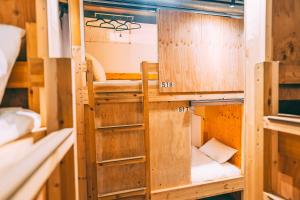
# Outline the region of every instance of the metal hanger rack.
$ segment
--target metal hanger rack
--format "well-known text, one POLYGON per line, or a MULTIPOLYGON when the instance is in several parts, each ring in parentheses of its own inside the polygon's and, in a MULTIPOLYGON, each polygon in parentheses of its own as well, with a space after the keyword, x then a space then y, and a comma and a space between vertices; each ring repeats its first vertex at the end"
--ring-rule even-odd
POLYGON ((132 16, 123 15, 119 15, 103 13, 95 13, 95 15, 94 19, 88 20, 85 24, 86 26, 93 27, 109 29, 112 29, 116 31, 127 31, 131 30, 140 29, 141 28, 141 24, 134 22, 134 17, 132 16))

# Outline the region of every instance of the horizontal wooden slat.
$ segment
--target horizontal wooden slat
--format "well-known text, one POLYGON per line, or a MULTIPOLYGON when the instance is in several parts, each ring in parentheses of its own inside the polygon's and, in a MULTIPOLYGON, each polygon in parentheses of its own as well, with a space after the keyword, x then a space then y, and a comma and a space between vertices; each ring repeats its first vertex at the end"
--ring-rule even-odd
POLYGON ((300 136, 300 118, 292 117, 274 116, 268 116, 264 117, 264 128, 269 129, 276 131, 298 135, 300 136))
POLYGON ((285 200, 285 199, 277 195, 270 193, 264 192, 264 200, 285 200))
POLYGON ((74 143, 74 137, 72 133, 72 129, 65 129, 55 132, 54 132, 35 144, 25 157, 25 159, 19 161, 16 164, 5 171, 0 172, 1 179, 0 180, 0 199, 33 199, 34 197, 50 175, 60 161, 74 143))
POLYGON ((110 166, 123 165, 132 164, 141 163, 145 162, 145 156, 138 156, 134 157, 123 158, 107 160, 96 162, 101 166, 110 166))
POLYGON ((294 64, 284 63, 280 63, 279 72, 279 83, 282 84, 300 84, 300 64, 294 64))
POLYGON ((29 67, 27 62, 18 62, 20 61, 16 62, 12 70, 10 77, 8 81, 7 88, 28 88, 29 86, 29 81, 28 77, 29 73, 29 67))
MULTIPOLYGON (((106 73, 106 79, 109 80, 141 80, 142 76, 141 73, 106 73)), ((156 80, 158 79, 158 75, 156 74, 149 74, 149 80, 156 80)))
POLYGON ((105 200, 119 199, 126 198, 130 197, 141 196, 145 195, 146 191, 145 193, 146 188, 144 187, 140 188, 138 188, 126 190, 115 192, 104 194, 98 195, 98 199, 105 200))
POLYGON ((220 180, 211 181, 203 183, 180 186, 172 188, 169 188, 161 190, 152 191, 151 194, 151 200, 173 200, 192 199, 196 199, 208 197, 233 192, 242 191, 244 188, 244 178, 242 177, 237 177, 235 178, 231 178, 220 180))
POLYGON ((96 129, 103 129, 101 130, 106 129, 121 129, 123 130, 127 128, 142 127, 145 125, 143 124, 128 124, 124 125, 120 125, 108 126, 99 127, 96 129))

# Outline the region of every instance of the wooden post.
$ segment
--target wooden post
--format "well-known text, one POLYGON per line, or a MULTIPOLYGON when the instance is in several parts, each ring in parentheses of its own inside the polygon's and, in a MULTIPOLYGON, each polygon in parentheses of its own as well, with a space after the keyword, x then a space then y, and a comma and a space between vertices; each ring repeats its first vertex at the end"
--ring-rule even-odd
POLYGON ((245 185, 244 198, 245 200, 262 199, 263 185, 263 179, 261 171, 262 167, 262 155, 260 155, 263 146, 260 132, 262 129, 260 121, 257 121, 257 117, 262 115, 257 109, 259 109, 255 103, 255 101, 260 100, 255 98, 261 98, 256 95, 255 86, 257 84, 257 80, 255 77, 255 72, 256 64, 263 62, 267 59, 268 52, 266 48, 270 44, 266 42, 268 26, 270 25, 267 19, 267 9, 271 0, 264 1, 258 0, 249 0, 245 2, 244 28, 245 40, 245 74, 246 72, 245 81, 245 155, 246 159, 245 168, 245 185))
POLYGON ((278 133, 268 130, 264 130, 263 123, 263 117, 266 115, 276 115, 278 112, 278 92, 279 62, 265 62, 256 65, 255 70, 255 106, 255 136, 258 144, 255 148, 257 152, 257 163, 255 171, 257 171, 258 177, 260 182, 255 183, 260 193, 258 193, 260 199, 264 198, 263 197, 263 191, 266 190, 269 192, 276 190, 278 170, 278 133))
POLYGON ((82 97, 84 89, 86 89, 86 69, 84 47, 83 33, 84 29, 83 22, 83 0, 68 0, 69 10, 70 27, 71 41, 71 53, 72 61, 71 59, 72 73, 72 93, 77 98, 73 98, 73 121, 74 127, 76 134, 76 138, 75 147, 77 151, 78 173, 79 197, 80 200, 84 200, 87 199, 87 183, 86 160, 86 154, 85 143, 86 137, 84 123, 84 102, 82 101, 82 97))
POLYGON ((146 163, 145 173, 146 181, 145 185, 146 187, 146 200, 150 199, 151 193, 151 182, 150 177, 151 179, 150 172, 150 145, 149 126, 149 90, 148 92, 149 86, 149 81, 148 83, 149 75, 148 77, 149 70, 146 62, 142 62, 141 67, 142 72, 143 92, 143 107, 144 127, 144 143, 145 147, 146 163))

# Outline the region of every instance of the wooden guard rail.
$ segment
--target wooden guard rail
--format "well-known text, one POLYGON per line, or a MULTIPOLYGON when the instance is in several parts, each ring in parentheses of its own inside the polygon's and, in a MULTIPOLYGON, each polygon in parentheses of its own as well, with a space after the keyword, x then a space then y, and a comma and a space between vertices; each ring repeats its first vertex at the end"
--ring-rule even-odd
POLYGON ((31 148, 26 154, 23 159, 19 161, 15 164, 4 171, 0 171, 0 199, 33 199, 43 185, 56 167, 70 149, 74 143, 74 138, 72 133, 72 129, 64 129, 59 131, 51 133, 43 139, 34 144, 31 148))

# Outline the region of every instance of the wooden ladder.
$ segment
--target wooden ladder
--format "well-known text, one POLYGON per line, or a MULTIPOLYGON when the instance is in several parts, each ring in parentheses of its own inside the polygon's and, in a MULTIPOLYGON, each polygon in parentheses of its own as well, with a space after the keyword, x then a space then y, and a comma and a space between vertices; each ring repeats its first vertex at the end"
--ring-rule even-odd
MULTIPOLYGON (((95 126, 94 101, 94 87, 91 83, 93 82, 93 78, 91 69, 90 65, 92 64, 88 62, 88 70, 87 80, 88 84, 89 102, 89 106, 93 108, 89 110, 93 113, 89 114, 90 122, 90 126, 94 127, 93 131, 92 128, 89 128, 89 136, 87 137, 89 142, 85 142, 91 146, 86 146, 88 152, 87 157, 88 163, 90 163, 90 167, 87 168, 87 170, 95 170, 88 178, 90 182, 90 188, 92 197, 93 196, 97 195, 96 198, 101 199, 119 199, 126 198, 143 197, 143 199, 150 199, 150 164, 149 141, 149 106, 148 77, 148 64, 143 62, 141 66, 142 74, 142 91, 139 91, 138 95, 133 95, 138 98, 142 98, 140 102, 142 103, 143 109, 143 123, 114 125, 97 127, 95 126), (124 133, 132 131, 143 131, 144 135, 144 155, 140 156, 127 157, 114 159, 102 160, 97 160, 96 155, 97 148, 95 142, 96 137, 95 134, 108 134, 113 133, 116 131, 127 131, 124 133), (97 175, 97 167, 110 167, 137 164, 141 163, 145 163, 145 187, 134 188, 106 193, 98 194, 97 189, 97 175), (100 133, 96 133, 98 129, 102 131, 100 133), (92 166, 93 164, 97 166, 92 166)), ((126 103, 126 97, 131 98, 133 96, 129 93, 137 93, 136 91, 134 92, 126 92, 126 94, 122 93, 116 93, 113 98, 119 97, 118 101, 123 98, 126 103)))

